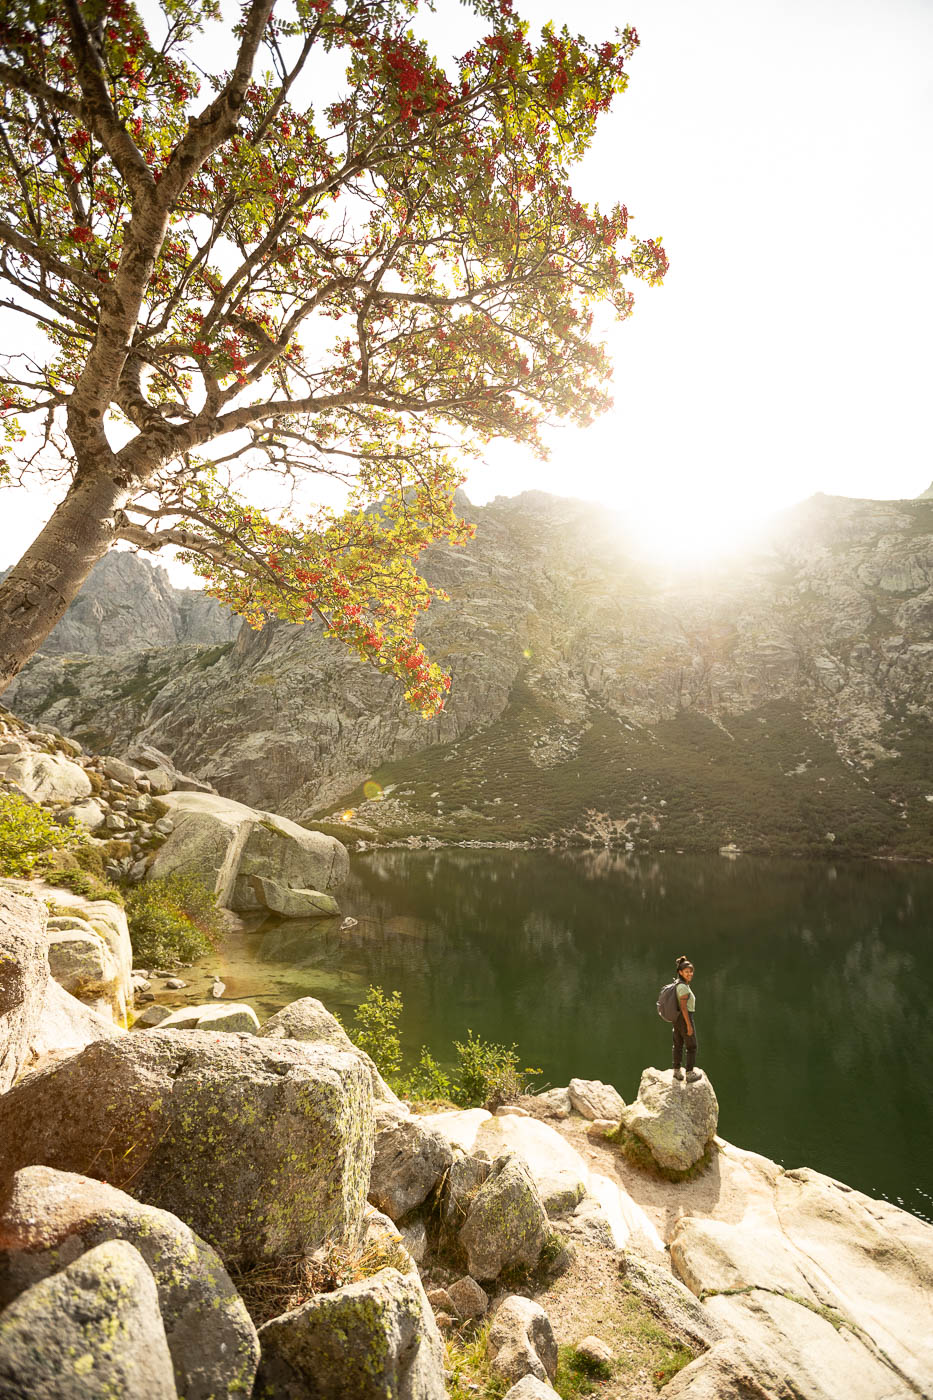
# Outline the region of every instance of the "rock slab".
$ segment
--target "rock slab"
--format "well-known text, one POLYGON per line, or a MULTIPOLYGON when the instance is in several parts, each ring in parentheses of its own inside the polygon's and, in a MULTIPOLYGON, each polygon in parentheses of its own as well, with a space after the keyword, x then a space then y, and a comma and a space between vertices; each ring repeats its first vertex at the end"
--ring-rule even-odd
POLYGON ((261 1040, 255 1036, 155 1030, 91 1044, 81 1053, 29 1078, 0 1098, 0 1177, 34 1163, 95 1176, 129 1190, 136 1198, 176 1214, 216 1248, 225 1262, 245 1263, 314 1248, 330 1237, 354 1237, 364 1208, 372 1158, 373 1125, 370 1080, 359 1060, 328 1046, 261 1040))
POLYGON ((607 1120, 618 1121, 625 1106, 624 1101, 614 1086, 595 1080, 571 1079, 568 1093, 573 1110, 590 1120, 607 1120))

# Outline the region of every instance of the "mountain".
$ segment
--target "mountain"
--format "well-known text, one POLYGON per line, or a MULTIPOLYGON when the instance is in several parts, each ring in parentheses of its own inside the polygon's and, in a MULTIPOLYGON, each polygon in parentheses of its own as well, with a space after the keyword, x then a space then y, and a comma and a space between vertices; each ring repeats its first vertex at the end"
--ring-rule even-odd
POLYGON ((59 656, 77 653, 95 655, 130 649, 172 646, 177 643, 214 644, 234 639, 241 621, 200 589, 174 589, 165 570, 128 551, 111 551, 95 565, 81 592, 42 646, 43 655, 59 656))
POLYGON ((171 646, 103 656, 34 658, 4 699, 28 719, 42 718, 104 751, 151 741, 226 795, 327 825, 343 812, 349 833, 397 838, 416 833, 444 840, 590 840, 650 849, 715 849, 723 845, 770 852, 876 854, 930 858, 933 846, 933 500, 880 502, 818 496, 781 515, 764 538, 735 560, 699 571, 665 571, 640 560, 622 522, 599 506, 533 492, 469 510, 478 532, 466 550, 436 549, 425 556, 425 572, 451 596, 426 613, 421 634, 430 653, 451 669, 454 681, 447 711, 429 723, 405 710, 397 685, 322 638, 319 627, 274 624, 213 647, 171 646))

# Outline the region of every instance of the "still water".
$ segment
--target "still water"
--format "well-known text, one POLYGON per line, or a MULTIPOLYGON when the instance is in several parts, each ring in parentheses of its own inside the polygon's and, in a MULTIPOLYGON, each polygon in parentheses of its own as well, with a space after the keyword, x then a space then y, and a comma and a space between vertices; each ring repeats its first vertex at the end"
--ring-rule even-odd
MULTIPOLYGON (((694 960, 700 1064, 712 1078, 720 1104, 720 1134, 789 1166, 808 1165, 931 1219, 933 1205, 933 868, 906 865, 838 864, 683 856, 631 857, 615 854, 443 850, 434 852, 375 852, 356 857, 340 905, 359 925, 342 933, 337 922, 281 922, 233 937, 201 971, 220 969, 230 998, 250 1001, 263 1017, 301 995, 315 995, 348 1020, 371 983, 403 994, 403 1046, 413 1057, 425 1043, 443 1063, 469 1027, 489 1039, 519 1044, 523 1063, 543 1069, 539 1083, 564 1084, 574 1076, 612 1081, 627 1100, 634 1098, 643 1066, 669 1064, 670 1030, 658 1017, 654 1002, 680 951, 694 960)), ((203 991, 203 980, 195 975, 188 995, 203 991)))

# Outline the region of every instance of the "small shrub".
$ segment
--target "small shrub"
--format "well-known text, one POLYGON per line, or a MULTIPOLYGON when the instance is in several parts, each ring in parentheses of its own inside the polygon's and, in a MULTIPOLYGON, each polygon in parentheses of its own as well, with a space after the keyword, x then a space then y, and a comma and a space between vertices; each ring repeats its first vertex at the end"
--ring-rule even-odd
POLYGON ((399 991, 393 991, 388 997, 380 986, 371 986, 366 997, 354 1013, 354 1025, 350 1035, 355 1044, 370 1056, 385 1079, 391 1083, 397 1078, 402 1058, 398 1024, 402 1011, 402 1001, 399 991))
POLYGON ((176 873, 163 878, 144 882, 133 890, 127 901, 127 915, 135 961, 144 966, 173 965, 182 962, 189 962, 209 951, 215 944, 221 930, 215 895, 195 876, 176 873))
POLYGON ((17 793, 2 793, 0 797, 0 875, 17 878, 30 878, 42 856, 57 848, 75 848, 86 839, 72 819, 65 825, 58 825, 47 810, 17 793))
POLYGON ((59 865, 53 862, 42 869, 42 878, 50 885, 69 890, 73 893, 89 900, 109 900, 121 906, 124 901, 122 893, 114 886, 83 869, 59 865))
POLYGON ((529 1078, 542 1072, 533 1068, 519 1069, 518 1047, 515 1043, 510 1047, 484 1040, 468 1028, 466 1043, 454 1042, 458 1060, 458 1068, 452 1098, 464 1108, 491 1103, 494 1108, 517 1098, 529 1089, 529 1078))
POLYGON ((451 1100, 452 1088, 451 1079, 430 1053, 427 1047, 422 1046, 418 1060, 409 1073, 400 1080, 396 1090, 404 1097, 411 1100, 433 1102, 451 1100))

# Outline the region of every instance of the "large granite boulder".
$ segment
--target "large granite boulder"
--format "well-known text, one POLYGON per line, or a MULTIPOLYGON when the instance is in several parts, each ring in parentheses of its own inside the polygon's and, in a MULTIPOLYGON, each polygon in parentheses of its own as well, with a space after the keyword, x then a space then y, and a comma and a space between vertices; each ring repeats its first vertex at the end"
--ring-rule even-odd
POLYGON ((147 872, 152 879, 178 872, 197 875, 215 891, 220 906, 239 912, 253 912, 267 909, 287 917, 313 918, 340 912, 336 905, 320 896, 344 883, 349 869, 347 850, 336 839, 306 829, 289 820, 209 793, 171 792, 162 799, 169 807, 173 828, 147 872))
POLYGON ((304 1041, 324 1041, 360 1058, 370 1071, 374 1100, 401 1107, 400 1100, 385 1082, 371 1058, 353 1043, 340 1023, 319 1000, 306 996, 288 1004, 263 1024, 258 1034, 263 1037, 304 1041))
POLYGON ((100 1011, 119 1016, 121 985, 120 971, 109 947, 100 934, 85 921, 76 917, 67 919, 57 918, 49 921, 48 938, 48 962, 53 979, 73 996, 100 1011))
POLYGON ((140 1252, 153 1276, 178 1392, 188 1400, 221 1400, 250 1393, 259 1357, 258 1339, 252 1321, 215 1251, 174 1215, 139 1202, 111 1186, 82 1176, 35 1165, 18 1171, 0 1195, 0 1310, 34 1285, 109 1240, 126 1240, 140 1252))
POLYGON ((317 1294, 301 1307, 265 1324, 259 1331, 262 1353, 255 1394, 258 1400, 353 1400, 443 1400, 446 1395, 443 1346, 432 1312, 417 1274, 404 1275, 392 1267, 329 1294, 317 1294))
POLYGON ((511 1265, 536 1266, 548 1233, 548 1217, 530 1170, 522 1158, 513 1153, 497 1158, 488 1175, 473 1197, 459 1234, 459 1241, 466 1254, 469 1274, 477 1280, 496 1279, 503 1269, 511 1265))
POLYGON ((674 1080, 672 1071, 648 1067, 643 1072, 636 1101, 621 1111, 620 1125, 647 1146, 656 1164, 664 1170, 677 1173, 687 1171, 699 1162, 713 1142, 718 1125, 718 1103, 711 1084, 706 1076, 693 1083, 674 1080))
POLYGON ((505 1298, 496 1310, 487 1339, 487 1356, 495 1372, 511 1381, 518 1381, 528 1374, 543 1382, 554 1380, 558 1359, 558 1350, 552 1326, 544 1309, 532 1299, 519 1295, 512 1295, 505 1298))
POLYGON ((91 781, 83 767, 61 754, 28 749, 22 753, 0 754, 0 778, 11 784, 26 796, 39 803, 69 803, 90 796, 92 789, 91 781))
POLYGON ((48 982, 37 1027, 29 1041, 30 1067, 34 1064, 41 1065, 52 1056, 59 1057, 77 1052, 97 1040, 116 1038, 125 1033, 109 1014, 104 1015, 85 1005, 51 978, 48 982))
POLYGON ((129 1190, 136 1198, 175 1213, 215 1247, 226 1262, 242 1263, 313 1249, 329 1237, 351 1238, 357 1231, 365 1203, 372 1158, 373 1123, 370 1078, 359 1060, 327 1045, 265 1040, 253 1036, 155 1030, 91 1044, 81 1053, 27 1079, 0 1098, 0 1177, 34 1162, 95 1176, 129 1190))
POLYGON ((369 1201, 396 1222, 426 1200, 452 1163, 454 1154, 450 1144, 439 1132, 424 1128, 415 1115, 400 1117, 393 1114, 385 1116, 378 1121, 369 1191, 369 1201))
POLYGON ((0 884, 0 1095, 7 1090, 32 1057, 31 1045, 38 1032, 49 978, 47 956, 46 909, 39 901, 21 896, 0 884))
POLYGON ((585 1080, 576 1078, 571 1080, 567 1092, 573 1109, 588 1120, 599 1120, 618 1121, 625 1103, 614 1086, 595 1080, 585 1080))
MULTIPOLYGON (((933 1275, 933 1227, 887 1202, 875 1200, 808 1169, 781 1172, 772 1165, 773 1192, 752 1198, 745 1214, 733 1221, 683 1217, 670 1241, 671 1265, 692 1291, 705 1297, 704 1308, 727 1338, 738 1338, 744 1358, 753 1357, 760 1377, 772 1377, 775 1394, 783 1377, 792 1377, 799 1393, 825 1400, 842 1394, 857 1400, 926 1394, 933 1371, 933 1330, 918 1321, 928 1315, 933 1275)), ((704 1367, 696 1362, 675 1394, 703 1395, 704 1367)), ((715 1364, 721 1371, 729 1358, 724 1352, 715 1364)))
MULTIPOLYGON (((109 900, 91 900, 63 888, 38 886, 41 896, 54 902, 58 914, 49 924, 63 934, 69 926, 76 931, 96 935, 105 944, 106 954, 89 949, 90 964, 99 966, 99 973, 89 973, 87 996, 81 989, 74 992, 81 1000, 87 1000, 100 1014, 109 1015, 120 1025, 125 1025, 133 1002, 132 971, 132 948, 125 910, 119 905, 109 900), (104 980, 98 983, 93 982, 97 974, 104 980), (104 976, 105 968, 110 978, 104 976)), ((73 985, 81 987, 80 975, 73 985)))
POLYGON ((13 1400, 95 1400, 110 1397, 146 1396, 146 1400, 177 1400, 172 1362, 160 1313, 155 1281, 139 1251, 124 1240, 109 1240, 27 1290, 0 1313, 0 1394, 13 1400))

